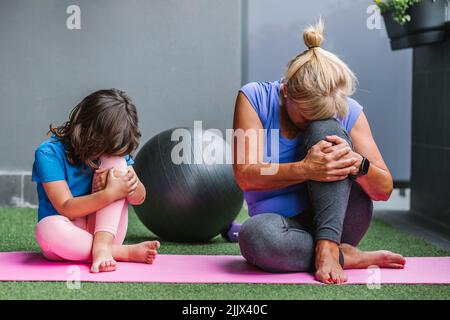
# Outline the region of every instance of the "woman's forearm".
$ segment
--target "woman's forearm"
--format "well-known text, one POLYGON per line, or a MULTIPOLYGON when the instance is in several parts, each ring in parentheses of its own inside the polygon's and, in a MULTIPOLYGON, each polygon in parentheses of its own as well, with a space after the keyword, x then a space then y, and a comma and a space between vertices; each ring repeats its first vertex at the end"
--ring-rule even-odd
POLYGON ((275 164, 255 164, 235 165, 234 168, 236 179, 242 190, 247 191, 266 191, 283 188, 303 182, 307 180, 307 176, 303 161, 298 162, 275 164))
POLYGON ((371 199, 378 201, 384 201, 388 200, 392 192, 393 188, 393 182, 392 177, 390 173, 380 168, 373 164, 371 164, 368 173, 365 175, 357 178, 356 181, 363 189, 371 199))
POLYGON ((86 216, 103 208, 109 204, 114 201, 105 189, 85 196, 73 197, 65 201, 59 211, 60 214, 66 217, 71 220, 86 216))

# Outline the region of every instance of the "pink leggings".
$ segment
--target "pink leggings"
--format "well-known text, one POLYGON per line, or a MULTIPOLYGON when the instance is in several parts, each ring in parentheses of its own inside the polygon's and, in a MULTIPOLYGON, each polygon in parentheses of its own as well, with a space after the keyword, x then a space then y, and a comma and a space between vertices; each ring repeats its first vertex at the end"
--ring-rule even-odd
MULTIPOLYGON (((114 235, 114 245, 122 245, 126 234, 128 221, 128 203, 125 198, 112 203, 101 209, 84 217, 73 220, 71 220, 61 215, 55 215, 46 217, 37 224, 35 232, 37 241, 44 254, 48 259, 53 260, 87 261, 91 260, 91 256, 94 234, 100 231, 106 231, 114 235)), ((127 171, 127 165, 124 157, 101 157, 101 167, 112 168, 122 171, 127 171)))

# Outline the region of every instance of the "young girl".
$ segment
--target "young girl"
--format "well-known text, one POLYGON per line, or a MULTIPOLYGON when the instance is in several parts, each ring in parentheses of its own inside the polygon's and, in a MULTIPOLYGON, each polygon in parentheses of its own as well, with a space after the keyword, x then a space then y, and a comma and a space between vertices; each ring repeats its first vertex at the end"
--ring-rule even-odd
POLYGON ((128 223, 128 203, 134 205, 141 204, 145 199, 146 191, 132 167, 133 161, 129 155, 138 147, 140 134, 136 109, 130 98, 123 92, 115 89, 97 91, 87 96, 70 113, 69 120, 59 127, 50 126, 51 137, 43 142, 36 150, 32 176, 32 180, 36 182, 39 202, 38 215, 38 223, 36 227, 36 239, 46 258, 53 260, 92 261, 91 272, 113 271, 117 268, 116 260, 147 263, 151 264, 155 259, 160 243, 156 241, 148 241, 133 245, 123 245, 128 223))

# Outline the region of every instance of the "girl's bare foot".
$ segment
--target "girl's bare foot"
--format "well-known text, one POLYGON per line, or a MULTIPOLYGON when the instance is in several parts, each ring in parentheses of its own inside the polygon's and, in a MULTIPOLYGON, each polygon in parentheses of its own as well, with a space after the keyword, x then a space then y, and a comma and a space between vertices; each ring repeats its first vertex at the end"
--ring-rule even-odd
POLYGON ((99 231, 94 236, 94 241, 93 245, 92 254, 93 260, 91 268, 91 272, 95 273, 102 272, 108 272, 115 271, 117 267, 117 264, 112 255, 112 244, 114 237, 111 233, 107 232, 99 231))
POLYGON ((394 253, 386 250, 364 252, 350 245, 346 244, 341 244, 340 248, 344 256, 344 269, 360 269, 367 268, 370 266, 375 265, 381 268, 393 268, 400 269, 404 268, 406 261, 404 257, 399 254, 394 253))
POLYGON ((339 246, 335 243, 331 241, 325 240, 318 240, 316 246, 316 256, 315 260, 316 268, 316 272, 315 276, 317 280, 327 284, 339 284, 343 283, 347 281, 347 277, 342 267, 339 262, 339 246))
POLYGON ((156 257, 157 253, 157 248, 158 250, 161 244, 157 241, 148 241, 137 244, 128 246, 129 254, 129 261, 134 262, 140 262, 145 263, 152 264, 156 257))
POLYGON ((117 264, 115 260, 113 258, 110 250, 104 249, 106 250, 98 250, 96 254, 93 259, 93 262, 91 268, 91 272, 95 273, 102 272, 108 272, 115 271, 117 268, 117 264))
POLYGON ((157 248, 158 250, 161 244, 157 241, 147 241, 132 245, 121 245, 113 246, 113 252, 114 258, 120 261, 136 262, 152 264, 157 254, 157 248))

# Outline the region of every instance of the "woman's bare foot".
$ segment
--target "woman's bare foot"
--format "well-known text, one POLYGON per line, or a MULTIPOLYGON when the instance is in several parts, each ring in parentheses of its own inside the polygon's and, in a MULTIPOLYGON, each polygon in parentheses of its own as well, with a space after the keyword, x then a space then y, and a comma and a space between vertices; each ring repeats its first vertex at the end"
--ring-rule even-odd
POLYGON ((315 260, 316 268, 316 272, 315 276, 317 280, 327 284, 339 284, 343 283, 347 281, 347 277, 342 267, 339 262, 339 246, 334 242, 326 240, 319 240, 316 245, 316 256, 315 260))
POLYGON ((108 272, 115 271, 117 267, 117 264, 112 255, 112 242, 114 237, 111 233, 105 232, 97 232, 94 236, 94 241, 93 245, 92 254, 93 260, 91 268, 91 272, 95 273, 102 272, 108 272))
POLYGON ((400 269, 404 268, 406 261, 404 257, 398 254, 385 250, 364 252, 350 245, 346 244, 341 244, 340 248, 344 256, 344 269, 362 269, 367 268, 370 266, 375 265, 381 268, 393 268, 400 269))

